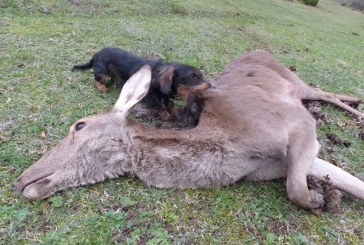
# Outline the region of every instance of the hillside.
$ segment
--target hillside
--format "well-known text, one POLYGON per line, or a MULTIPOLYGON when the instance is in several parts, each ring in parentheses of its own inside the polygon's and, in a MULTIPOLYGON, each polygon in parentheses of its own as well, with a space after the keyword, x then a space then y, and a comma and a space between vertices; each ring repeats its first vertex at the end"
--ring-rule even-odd
MULTIPOLYGON (((320 0, 317 7, 306 6, 297 1, 277 0, 207 0, 193 1, 146 0, 142 1, 80 0, 59 1, 49 0, 0 0, 0 216, 0 244, 86 244, 124 243, 129 244, 352 244, 361 244, 364 238, 364 202, 344 194, 340 210, 319 215, 298 208, 288 201, 283 180, 257 183, 242 181, 223 189, 175 191, 147 187, 137 178, 123 177, 90 186, 68 189, 42 201, 29 202, 13 189, 13 182, 24 170, 48 151, 67 134, 70 127, 78 118, 110 110, 120 91, 114 87, 106 95, 94 89, 92 72, 71 72, 72 65, 88 61, 95 52, 106 46, 117 46, 144 57, 158 55, 169 61, 177 61, 201 68, 208 79, 212 80, 237 54, 256 49, 268 49, 281 61, 296 72, 306 83, 316 85, 327 91, 364 98, 364 13, 339 5, 338 1, 320 0)), ((364 128, 357 120, 329 104, 321 104, 320 109, 325 112, 325 119, 318 124, 319 141, 322 145, 321 157, 359 176, 364 176, 364 128), (349 147, 331 141, 326 137, 330 134, 351 142, 349 147)), ((364 111, 363 104, 358 109, 364 111)))

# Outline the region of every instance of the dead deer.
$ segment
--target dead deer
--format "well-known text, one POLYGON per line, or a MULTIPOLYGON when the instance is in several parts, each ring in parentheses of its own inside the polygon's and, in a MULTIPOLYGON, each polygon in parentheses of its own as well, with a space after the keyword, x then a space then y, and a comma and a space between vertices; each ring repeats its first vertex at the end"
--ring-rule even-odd
MULTIPOLYGON (((138 177, 148 185, 163 188, 208 188, 226 186, 244 178, 248 180, 271 180, 285 177, 288 196, 289 200, 300 207, 311 209, 322 207, 325 202, 321 194, 307 188, 307 176, 322 180, 329 178, 335 188, 344 191, 364 201, 364 182, 343 170, 317 157, 319 146, 316 136, 314 119, 302 104, 301 100, 327 100, 347 109, 343 102, 361 101, 354 98, 332 94, 313 89, 307 86, 293 73, 286 68, 269 53, 264 51, 254 51, 242 55, 230 63, 210 88, 201 93, 205 102, 198 126, 190 130, 178 131, 152 128, 127 119, 132 107, 147 94, 151 79, 151 72, 149 66, 144 66, 125 84, 118 100, 110 112, 84 118, 73 124, 67 136, 47 154, 27 169, 15 182, 15 187, 28 199, 43 199, 65 188, 100 182, 107 178, 114 178, 129 173, 138 177)), ((362 113, 351 108, 349 111, 362 118, 362 113)))

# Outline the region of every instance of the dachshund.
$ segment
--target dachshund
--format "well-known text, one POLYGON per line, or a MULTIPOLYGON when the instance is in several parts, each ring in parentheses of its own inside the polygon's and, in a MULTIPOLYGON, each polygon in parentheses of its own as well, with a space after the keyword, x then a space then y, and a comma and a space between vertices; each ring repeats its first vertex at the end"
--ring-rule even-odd
POLYGON ((177 123, 182 129, 190 129, 195 127, 199 124, 200 115, 203 109, 205 100, 201 96, 202 92, 212 87, 207 83, 203 84, 192 87, 181 85, 178 89, 178 93, 183 99, 184 107, 180 109, 176 109, 173 114, 174 115, 174 119, 177 123))
POLYGON ((147 95, 143 100, 147 108, 159 111, 161 110, 170 108, 170 103, 177 93, 178 88, 181 84, 188 87, 192 87, 204 84, 210 84, 205 81, 200 70, 192 66, 175 62, 170 63, 166 63, 161 59, 145 59, 122 49, 110 47, 102 49, 95 54, 90 61, 84 64, 75 65, 72 70, 80 70, 93 69, 95 79, 97 88, 102 92, 106 92, 105 80, 109 77, 113 80, 117 87, 122 87, 129 78, 144 65, 149 64, 152 70, 152 79, 151 86, 147 95))

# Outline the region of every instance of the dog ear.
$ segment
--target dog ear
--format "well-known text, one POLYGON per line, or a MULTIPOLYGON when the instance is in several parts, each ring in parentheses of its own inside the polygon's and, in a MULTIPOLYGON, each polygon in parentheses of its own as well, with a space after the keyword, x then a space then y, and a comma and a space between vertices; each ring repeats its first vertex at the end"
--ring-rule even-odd
POLYGON ((173 79, 175 68, 176 67, 170 66, 167 67, 161 71, 160 70, 158 82, 162 93, 167 95, 171 93, 172 91, 173 79))
POLYGON ((191 86, 179 85, 179 86, 177 90, 177 93, 182 96, 183 99, 186 104, 188 99, 192 94, 195 97, 201 97, 203 92, 208 89, 211 88, 211 84, 206 82, 196 86, 190 87, 191 86))

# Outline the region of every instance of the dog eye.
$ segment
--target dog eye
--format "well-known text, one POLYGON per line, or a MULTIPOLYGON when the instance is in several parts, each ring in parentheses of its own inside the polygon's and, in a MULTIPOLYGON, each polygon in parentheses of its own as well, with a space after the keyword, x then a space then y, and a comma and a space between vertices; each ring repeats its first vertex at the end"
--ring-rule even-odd
POLYGON ((197 76, 195 74, 191 74, 189 75, 191 78, 195 78, 197 76))
POLYGON ((78 131, 85 127, 86 125, 86 123, 84 122, 80 122, 76 124, 75 127, 76 131, 78 131))

